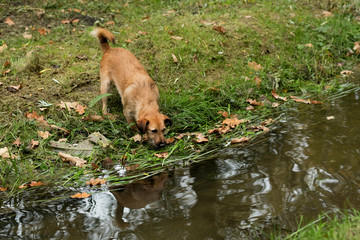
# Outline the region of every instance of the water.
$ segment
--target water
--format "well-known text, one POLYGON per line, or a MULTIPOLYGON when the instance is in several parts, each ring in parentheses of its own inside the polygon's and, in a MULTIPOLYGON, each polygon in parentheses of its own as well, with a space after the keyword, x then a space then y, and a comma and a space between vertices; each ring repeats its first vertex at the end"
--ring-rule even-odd
POLYGON ((319 213, 325 212, 329 213, 352 208, 360 209, 360 91, 356 91, 343 98, 321 105, 312 105, 298 104, 281 119, 275 130, 256 139, 254 144, 245 148, 241 147, 225 148, 211 159, 187 168, 177 170, 117 189, 99 191, 90 198, 78 200, 68 198, 49 202, 32 202, 32 192, 27 192, 28 196, 15 197, 0 204, 0 239, 219 239, 264 238, 264 233, 274 231, 285 233, 295 230, 302 214, 306 222, 316 218, 319 213))

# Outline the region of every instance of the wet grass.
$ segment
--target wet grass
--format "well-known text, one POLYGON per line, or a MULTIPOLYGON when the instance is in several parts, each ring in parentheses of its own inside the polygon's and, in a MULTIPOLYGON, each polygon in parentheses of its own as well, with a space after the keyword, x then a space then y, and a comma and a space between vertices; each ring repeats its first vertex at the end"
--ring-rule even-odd
POLYGON ((85 115, 95 114, 101 115, 100 102, 89 108, 90 102, 99 95, 99 63, 102 55, 97 40, 90 37, 89 33, 94 25, 107 28, 115 34, 117 41, 115 46, 129 49, 137 56, 159 87, 161 95, 160 104, 162 110, 174 123, 166 137, 175 137, 177 133, 194 132, 206 133, 224 119, 218 112, 224 111, 257 124, 294 103, 279 101, 270 96, 273 89, 283 96, 295 95, 304 98, 315 98, 323 101, 352 85, 339 73, 343 70, 351 70, 358 61, 359 55, 352 50, 355 42, 360 40, 359 9, 349 1, 282 1, 222 1, 198 2, 190 1, 105 1, 101 2, 67 1, 14 1, 10 3, 0 1, 1 14, 0 45, 6 44, 8 48, 0 53, 0 62, 2 69, 0 92, 0 148, 7 147, 14 158, 0 159, 0 186, 7 187, 9 195, 19 190, 18 186, 33 180, 45 182, 49 186, 80 186, 92 176, 106 177, 110 184, 126 183, 134 179, 157 173, 168 167, 190 163, 200 159, 216 148, 224 148, 233 137, 258 135, 243 124, 224 136, 209 135, 209 143, 202 144, 194 143, 191 136, 185 137, 160 150, 153 149, 145 143, 134 142, 131 138, 134 134, 126 123, 118 94, 114 90, 109 103, 111 112, 117 115, 116 119, 108 119, 98 122, 84 121, 78 113, 55 107, 61 101, 77 101, 87 107, 85 115), (63 163, 58 155, 49 145, 50 141, 66 138, 68 143, 80 143, 93 132, 99 132, 109 139, 112 147, 103 148, 97 145, 90 157, 85 158, 89 167, 80 168, 63 163), (34 111, 42 115, 49 123, 68 130, 68 134, 60 130, 51 129, 25 117, 25 113, 34 111), (114 165, 135 166, 125 178, 107 164, 109 158, 114 165), (252 111, 246 111, 248 97, 264 102, 265 106, 257 107, 252 111), (48 129, 52 135, 47 139, 42 139, 37 133, 48 129), (247 63, 254 61, 263 67, 257 70, 250 68, 247 63), (169 157, 165 159, 159 158, 153 154, 168 151, 169 157), (10 26, 3 22, 8 16, 16 23, 10 26), (30 147, 32 139, 40 142, 37 148, 30 147), (326 17, 322 14, 324 10, 331 11, 334 16, 326 17), (20 91, 12 91, 8 87, 21 85, 20 91), (20 146, 11 144, 18 138, 22 141, 20 146), (274 101, 283 104, 276 108, 271 107, 274 101), (41 35, 38 29, 45 29, 47 35, 41 35), (39 105, 47 105, 45 111, 40 111, 39 105), (261 79, 260 85, 253 80, 256 76, 261 79), (24 33, 31 34, 31 39, 24 38, 24 33), (176 56, 177 62, 173 61, 172 53, 176 56), (63 20, 71 21, 65 24, 63 20))
POLYGON ((300 239, 309 239, 313 240, 322 239, 332 239, 336 240, 345 239, 351 240, 352 239, 358 239, 360 235, 360 213, 355 210, 351 212, 346 212, 334 217, 329 216, 324 214, 320 216, 315 220, 304 226, 299 228, 298 230, 282 239, 293 239, 291 240, 300 239))

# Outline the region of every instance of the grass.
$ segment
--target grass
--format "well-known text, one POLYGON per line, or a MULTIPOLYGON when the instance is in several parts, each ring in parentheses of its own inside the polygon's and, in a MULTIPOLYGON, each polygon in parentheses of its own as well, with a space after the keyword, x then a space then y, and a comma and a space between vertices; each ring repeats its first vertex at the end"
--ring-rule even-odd
POLYGON ((302 227, 299 227, 299 229, 293 233, 281 239, 290 239, 294 240, 299 239, 309 239, 313 240, 322 239, 330 239, 337 240, 348 239, 346 240, 358 239, 360 234, 360 212, 355 210, 351 212, 339 213, 339 217, 338 215, 331 217, 325 214, 320 215, 317 219, 302 227))
POLYGON ((323 1, 243 1, 221 0, 205 2, 201 1, 67 1, 49 1, 0 1, 1 14, 0 45, 5 44, 9 47, 0 53, 0 62, 2 69, 0 92, 0 148, 6 147, 15 158, 0 159, 0 186, 9 188, 9 194, 19 191, 18 186, 33 180, 43 181, 49 186, 79 186, 92 176, 104 176, 105 169, 109 184, 125 183, 134 179, 157 173, 170 166, 186 164, 198 160, 215 149, 227 145, 232 138, 246 135, 253 137, 259 134, 248 129, 246 124, 242 124, 233 131, 219 138, 214 135, 208 136, 210 142, 203 144, 194 143, 189 136, 175 142, 160 150, 154 150, 145 143, 134 142, 131 138, 134 134, 126 123, 118 94, 114 90, 110 100, 110 111, 118 116, 115 120, 106 118, 100 122, 84 121, 77 112, 55 107, 61 101, 77 101, 87 107, 85 115, 95 114, 101 115, 100 102, 90 108, 90 104, 99 94, 99 65, 101 53, 98 41, 88 35, 94 25, 107 28, 115 34, 117 41, 115 46, 127 48, 137 56, 159 87, 161 95, 160 104, 163 113, 171 117, 173 124, 167 136, 172 137, 178 133, 195 132, 207 133, 224 119, 218 112, 225 111, 251 121, 253 125, 287 108, 292 102, 280 102, 272 97, 271 93, 274 88, 281 96, 295 95, 304 98, 313 98, 324 101, 351 84, 339 73, 343 70, 352 70, 360 58, 356 53, 348 54, 360 38, 359 11, 354 2, 341 0, 323 1), (90 157, 85 158, 89 165, 85 168, 71 167, 62 161, 49 145, 50 141, 66 138, 68 143, 80 143, 93 132, 100 132, 111 141, 112 148, 96 147, 90 157), (49 123, 69 130, 69 134, 43 126, 26 118, 25 114, 33 111, 42 115, 49 123), (106 158, 124 166, 137 166, 136 170, 128 171, 127 177, 120 176, 112 169, 106 171, 106 158), (246 111, 248 97, 264 102, 266 106, 256 107, 254 111, 246 111), (43 140, 38 134, 39 130, 49 130, 52 136, 43 140), (166 152, 170 153, 167 159, 157 158, 153 153, 166 152), (261 69, 254 70, 247 64, 253 61, 261 65, 261 69), (21 85, 21 90, 13 92, 9 91, 9 86, 21 85), (16 23, 10 26, 3 22, 8 16, 16 23), (31 139, 39 141, 38 148, 31 148, 31 139), (324 10, 331 10, 333 15, 327 18, 323 15, 324 10), (40 112, 39 105, 48 103, 47 110, 40 112), (22 143, 19 147, 12 144, 18 137, 22 143), (32 34, 32 39, 23 38, 23 33, 32 34), (272 108, 273 101, 281 103, 280 107, 272 108), (41 35, 38 29, 45 29, 47 35, 41 35), (261 79, 260 85, 253 80, 256 76, 261 79), (80 20, 64 24, 62 20, 80 20), (178 60, 177 64, 173 61, 172 53, 178 60))

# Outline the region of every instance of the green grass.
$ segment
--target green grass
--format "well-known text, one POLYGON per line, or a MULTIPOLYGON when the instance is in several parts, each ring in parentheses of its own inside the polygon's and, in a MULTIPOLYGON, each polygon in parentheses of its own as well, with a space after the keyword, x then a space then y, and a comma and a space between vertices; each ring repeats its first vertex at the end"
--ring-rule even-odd
POLYGON ((312 240, 323 239, 342 240, 347 239, 345 240, 359 239, 360 233, 360 215, 359 211, 353 210, 355 211, 342 213, 333 217, 324 214, 318 217, 318 219, 300 228, 295 232, 281 239, 289 239, 295 240, 299 239, 304 240, 310 239, 312 240))
POLYGON ((0 90, 0 148, 7 147, 16 159, 0 159, 0 186, 11 188, 10 193, 18 191, 17 187, 32 180, 41 180, 52 186, 79 186, 92 176, 104 176, 104 159, 109 158, 116 164, 130 165, 139 164, 137 170, 129 172, 126 177, 118 176, 114 170, 108 170, 108 180, 110 184, 125 183, 133 179, 153 174, 173 165, 183 165, 200 158, 216 148, 223 147, 234 137, 258 135, 243 124, 230 133, 219 138, 210 134, 208 144, 197 144, 189 137, 178 140, 161 150, 155 150, 144 143, 135 142, 130 138, 134 135, 123 117, 120 99, 115 90, 110 98, 110 111, 118 116, 116 120, 106 119, 100 122, 86 122, 74 111, 69 112, 55 106, 62 101, 76 101, 88 107, 85 114, 101 114, 100 101, 90 108, 90 104, 99 94, 99 66, 101 52, 98 41, 88 35, 94 25, 107 28, 115 34, 117 41, 114 47, 125 47, 136 55, 160 88, 160 105, 162 112, 171 118, 173 123, 167 137, 186 132, 206 132, 224 119, 218 112, 223 111, 251 120, 251 124, 257 124, 290 106, 291 102, 283 103, 279 108, 272 108, 271 104, 277 101, 270 95, 273 88, 282 96, 293 95, 325 101, 333 95, 344 90, 344 86, 352 87, 348 79, 339 75, 342 70, 352 70, 359 60, 359 54, 348 55, 355 42, 360 40, 359 10, 354 2, 341 0, 325 1, 263 1, 257 0, 249 1, 221 0, 205 2, 189 1, 74 1, 49 1, 0 2, 1 23, 0 34, 0 45, 6 43, 8 48, 0 54, 1 71, 12 70, 2 75, 0 90), (111 141, 112 148, 98 147, 88 159, 89 167, 82 169, 64 164, 49 145, 50 140, 58 140, 65 137, 68 143, 82 142, 89 134, 99 131, 111 141), (25 113, 35 111, 50 123, 70 131, 68 136, 61 131, 42 127, 37 123, 25 118, 25 113), (264 107, 258 107, 253 111, 246 111, 248 97, 266 102, 264 107), (38 130, 50 130, 51 138, 43 140, 37 135, 38 130), (44 112, 39 111, 38 101, 53 104, 44 112), (168 159, 159 159, 153 154, 166 151, 171 154, 168 159), (249 69, 248 63, 253 61, 262 65, 262 70, 249 69), (9 85, 23 85, 19 91, 13 93, 6 90, 9 85), (40 141, 39 147, 34 149, 27 147, 32 139, 40 141), (325 18, 322 14, 322 10, 331 10, 334 16, 325 18), (16 23, 10 27, 3 22, 8 16, 16 23), (50 30, 44 37, 38 33, 41 27, 50 30), (226 30, 224 34, 214 30, 213 26, 221 26, 226 30), (80 19, 78 23, 64 24, 60 21, 80 19), (22 141, 20 148, 11 144, 18 138, 22 141), (40 8, 46 11, 40 19, 36 16, 40 8), (252 80, 257 76, 262 80, 259 86, 252 80), (24 31, 32 35, 32 39, 24 39, 24 31), (173 62, 172 54, 176 55, 178 62, 173 62), (179 41, 171 37, 183 37, 179 41), (4 66, 6 60, 12 64, 4 66))

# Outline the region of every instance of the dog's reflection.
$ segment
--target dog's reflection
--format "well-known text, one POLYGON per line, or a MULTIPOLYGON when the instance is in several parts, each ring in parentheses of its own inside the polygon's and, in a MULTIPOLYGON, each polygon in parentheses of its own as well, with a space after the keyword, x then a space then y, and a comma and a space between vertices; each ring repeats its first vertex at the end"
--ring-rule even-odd
MULTIPOLYGON (((164 188, 165 184, 169 179, 169 173, 161 173, 161 174, 150 177, 149 178, 132 183, 125 186, 119 190, 109 191, 113 194, 117 201, 116 220, 120 227, 124 228, 128 227, 129 223, 124 222, 122 219, 124 207, 132 209, 140 209, 153 202, 160 200, 162 192, 164 188)), ((111 189, 119 189, 119 187, 111 187, 111 189)))

